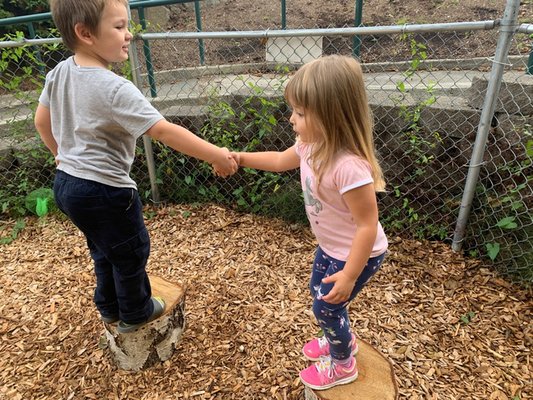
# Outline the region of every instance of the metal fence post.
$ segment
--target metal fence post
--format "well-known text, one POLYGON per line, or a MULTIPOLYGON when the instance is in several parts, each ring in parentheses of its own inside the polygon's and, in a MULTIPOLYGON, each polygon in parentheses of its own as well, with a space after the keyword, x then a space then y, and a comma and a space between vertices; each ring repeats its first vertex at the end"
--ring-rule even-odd
POLYGON ((529 58, 527 62, 527 66, 526 73, 529 75, 533 75, 533 43, 531 46, 531 51, 529 54, 529 58))
MULTIPOLYGON (((201 18, 200 5, 199 1, 194 1, 195 15, 196 22, 197 28, 197 32, 201 32, 202 30, 202 22, 201 18)), ((205 65, 205 47, 203 39, 199 39, 199 49, 200 65, 205 65)))
MULTIPOLYGON (((355 15, 354 22, 356 27, 358 27, 362 26, 362 18, 363 0, 356 0, 355 11, 355 15)), ((358 36, 354 36, 353 41, 353 55, 357 57, 358 58, 360 58, 361 38, 358 36)))
POLYGON ((286 29, 286 0, 281 0, 281 27, 282 29, 286 29))
MULTIPOLYGON (((36 58, 39 62, 40 64, 38 67, 39 70, 42 76, 46 75, 45 67, 41 55, 39 48, 36 46, 34 47, 36 54, 36 58)), ((36 38, 36 33, 32 22, 28 22, 27 25, 30 37, 32 39, 36 38)))
POLYGON ((452 245, 453 251, 460 251, 464 240, 467 223, 469 216, 481 167, 490 126, 493 116, 501 85, 504 68, 508 59, 508 55, 512 39, 518 26, 518 15, 520 4, 520 0, 508 0, 506 6, 503 18, 500 25, 501 26, 494 58, 479 123, 475 142, 469 166, 467 178, 454 234, 452 245))
MULTIPOLYGON (((146 60, 147 72, 150 88, 151 96, 156 98, 157 94, 156 84, 154 75, 153 66, 151 55, 150 45, 148 41, 143 40, 143 47, 144 55, 146 60)), ((144 7, 139 7, 138 11, 140 23, 143 30, 147 30, 147 25, 144 11, 144 7)))
MULTIPOLYGON (((152 143, 150 137, 143 135, 143 142, 148 169, 151 188, 152 200, 156 204, 160 202, 160 195, 157 181, 154 157, 152 143)), ((132 73, 132 82, 142 91, 142 86, 140 74, 140 65, 138 60, 137 51, 135 40, 130 41, 130 50, 129 54, 132 73)), ((131 9, 128 4, 128 16, 131 21, 131 9)))

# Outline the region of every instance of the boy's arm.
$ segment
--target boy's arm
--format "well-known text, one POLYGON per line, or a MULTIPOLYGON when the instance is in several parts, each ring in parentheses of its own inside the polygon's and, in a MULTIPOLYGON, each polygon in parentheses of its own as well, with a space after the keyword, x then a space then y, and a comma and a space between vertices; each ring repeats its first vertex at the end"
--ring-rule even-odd
POLYGON ((238 162, 239 166, 274 172, 280 172, 298 168, 300 164, 300 159, 295 150, 295 146, 293 146, 282 152, 269 151, 263 152, 243 152, 233 153, 238 162))
POLYGON ((227 149, 221 148, 204 140, 185 128, 181 126, 171 123, 163 119, 155 124, 145 133, 154 139, 160 141, 175 150, 185 154, 205 161, 213 165, 216 173, 222 176, 231 175, 237 171, 238 167, 227 149))
POLYGON ((55 158, 57 155, 57 144, 52 134, 51 121, 50 110, 46 107, 40 104, 37 107, 34 120, 34 124, 42 140, 48 149, 49 149, 55 158))

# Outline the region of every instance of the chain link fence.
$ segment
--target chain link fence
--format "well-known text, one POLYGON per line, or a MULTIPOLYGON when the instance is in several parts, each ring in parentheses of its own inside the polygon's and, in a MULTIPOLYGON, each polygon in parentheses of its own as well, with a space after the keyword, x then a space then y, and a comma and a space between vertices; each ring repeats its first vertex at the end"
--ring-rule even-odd
MULTIPOLYGON (((283 150, 294 143, 294 135, 288 121, 290 113, 283 98, 283 89, 292 72, 305 62, 322 54, 345 54, 359 57, 365 70, 365 81, 375 121, 375 140, 388 185, 388 192, 379 195, 382 222, 389 235, 452 242, 471 161, 494 58, 500 25, 497 20, 466 23, 411 26, 269 31, 143 33, 137 41, 129 64, 116 66, 116 72, 132 79, 166 118, 184 126, 211 142, 236 150, 283 150), (458 47, 468 50, 469 58, 457 59, 458 47)), ((459 244, 467 255, 482 258, 511 278, 531 283, 533 279, 533 222, 531 210, 533 199, 533 77, 526 74, 532 27, 524 24, 514 33, 501 78, 501 89, 488 130, 488 136, 465 232, 459 244)), ((70 54, 54 39, 21 42, 12 38, 2 43, 2 63, 0 67, 0 189, 1 219, 6 221, 37 210, 37 199, 49 195, 54 173, 54 161, 40 142, 33 126, 33 114, 46 71, 70 54)), ((215 202, 244 211, 280 217, 292 222, 306 221, 297 170, 279 174, 243 169, 226 180, 215 177, 207 165, 145 138, 139 145, 132 173, 146 202, 192 203, 215 202)))

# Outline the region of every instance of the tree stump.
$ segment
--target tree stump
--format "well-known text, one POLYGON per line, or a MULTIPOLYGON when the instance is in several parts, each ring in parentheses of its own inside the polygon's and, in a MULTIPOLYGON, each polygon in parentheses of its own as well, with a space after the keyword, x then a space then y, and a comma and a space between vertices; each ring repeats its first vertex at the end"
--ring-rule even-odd
POLYGON ((117 332, 117 324, 105 324, 105 338, 115 364, 121 369, 137 371, 147 368, 159 362, 163 362, 171 357, 177 344, 180 340, 185 326, 185 292, 182 285, 176 284, 156 276, 149 276, 153 296, 159 296, 165 300, 165 310, 162 316, 155 320, 148 323, 135 332, 123 334, 117 332))
POLYGON ((398 389, 395 376, 391 363, 378 351, 365 341, 358 339, 359 351, 356 357, 359 374, 357 380, 349 384, 340 385, 327 390, 318 391, 305 387, 305 400, 396 400, 398 397, 398 389))

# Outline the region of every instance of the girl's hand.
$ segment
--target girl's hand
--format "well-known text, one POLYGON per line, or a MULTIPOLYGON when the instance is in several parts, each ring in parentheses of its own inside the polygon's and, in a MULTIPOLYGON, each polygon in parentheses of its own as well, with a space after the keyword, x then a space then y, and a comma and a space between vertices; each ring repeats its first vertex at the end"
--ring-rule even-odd
POLYGON ((344 270, 342 270, 334 274, 326 277, 321 281, 326 284, 330 283, 334 283, 334 285, 330 292, 321 299, 331 304, 338 304, 344 302, 348 300, 352 292, 355 285, 355 280, 351 278, 346 274, 344 270))
POLYGON ((230 152, 231 157, 234 159, 237 164, 238 168, 240 165, 240 154, 237 152, 232 152, 234 151, 230 152))

